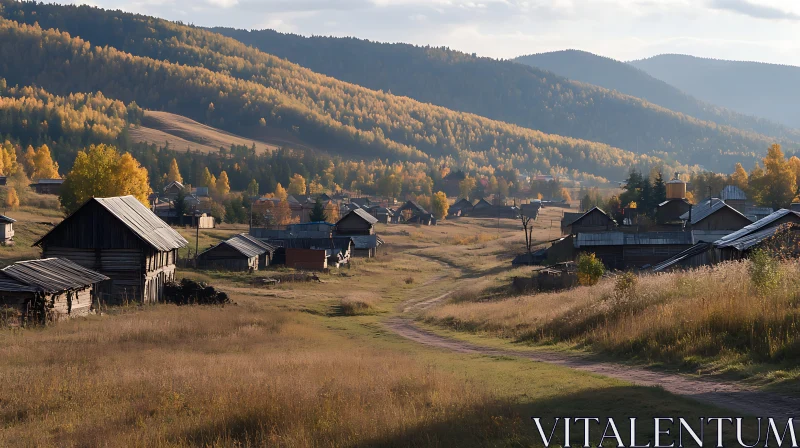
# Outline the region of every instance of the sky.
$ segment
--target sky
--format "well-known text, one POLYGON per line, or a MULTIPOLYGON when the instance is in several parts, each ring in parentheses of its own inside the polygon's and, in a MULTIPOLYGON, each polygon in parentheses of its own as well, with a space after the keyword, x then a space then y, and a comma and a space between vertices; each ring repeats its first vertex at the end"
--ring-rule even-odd
POLYGON ((304 35, 351 36, 384 42, 403 42, 421 45, 444 46, 470 53, 497 58, 512 58, 521 55, 567 49, 579 49, 621 60, 638 59, 665 53, 677 53, 722 59, 758 61, 800 66, 800 0, 71 0, 64 0, 60 3, 78 3, 156 16, 202 26, 223 26, 247 29, 270 29, 304 35))

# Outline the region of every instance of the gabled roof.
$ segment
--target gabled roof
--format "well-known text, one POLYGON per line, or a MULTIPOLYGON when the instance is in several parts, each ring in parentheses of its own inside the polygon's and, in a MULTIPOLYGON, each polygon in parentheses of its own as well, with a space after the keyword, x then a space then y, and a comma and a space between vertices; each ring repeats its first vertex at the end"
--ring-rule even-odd
POLYGON ((78 265, 66 259, 50 258, 18 262, 0 270, 6 278, 0 281, 0 289, 8 291, 56 293, 69 290, 83 288, 108 279, 106 276, 78 265))
POLYGON ((728 185, 723 188, 720 194, 720 198, 724 200, 746 200, 747 198, 746 193, 740 188, 734 185, 728 185))
POLYGON ((596 211, 600 213, 604 216, 611 222, 615 223, 616 225, 616 221, 607 214, 606 212, 596 206, 591 209, 573 221, 568 225, 573 225, 577 223, 589 215, 596 211))
POLYGON ((341 222, 348 217, 353 214, 357 216, 368 223, 368 224, 373 225, 378 222, 378 219, 365 210, 361 208, 357 208, 349 212, 336 223, 341 222))
POLYGON ((453 204, 449 209, 451 212, 457 210, 462 210, 466 208, 472 208, 473 206, 471 202, 465 198, 462 198, 453 204))
POLYGON ((675 198, 677 199, 668 199, 659 204, 658 203, 658 207, 662 207, 667 205, 673 202, 682 202, 686 204, 690 204, 690 203, 687 199, 683 198, 679 199, 675 198))
POLYGON ((272 253, 275 249, 274 247, 246 234, 238 234, 203 252, 204 253, 209 251, 221 245, 225 245, 233 249, 246 257, 251 258, 256 257, 268 252, 272 253))
POLYGON ((727 204, 722 200, 718 198, 710 198, 692 207, 689 213, 687 212, 680 216, 680 219, 684 221, 688 221, 691 215, 691 224, 694 225, 700 222, 710 216, 724 209, 728 209, 744 218, 750 220, 748 218, 737 210, 727 204))
POLYGON ((427 214, 428 212, 415 201, 413 200, 408 200, 404 205, 399 208, 398 207, 398 211, 402 211, 408 209, 414 209, 418 212, 420 213, 427 214))
POLYGON ((179 189, 183 190, 184 188, 184 184, 176 180, 175 180, 166 185, 164 188, 165 191, 171 187, 173 186, 177 186, 179 189))
POLYGON ((0 215, 0 223, 12 223, 16 222, 16 220, 12 218, 8 217, 4 215, 0 215))
POLYGON ((121 196, 123 197, 93 198, 84 203, 81 207, 66 218, 33 244, 38 246, 52 232, 89 204, 95 202, 105 209, 115 217, 141 240, 155 249, 161 251, 167 251, 183 247, 189 243, 177 231, 173 229, 140 202, 134 196, 121 196))
POLYGON ((781 209, 751 224, 746 226, 739 230, 731 233, 715 241, 715 245, 720 246, 728 245, 730 243, 736 240, 759 231, 770 227, 774 227, 774 223, 788 215, 795 215, 800 222, 800 213, 795 212, 787 209, 781 209))
POLYGON ((491 207, 492 206, 491 203, 490 203, 483 198, 481 198, 478 202, 477 201, 473 207, 473 209, 476 208, 491 207))

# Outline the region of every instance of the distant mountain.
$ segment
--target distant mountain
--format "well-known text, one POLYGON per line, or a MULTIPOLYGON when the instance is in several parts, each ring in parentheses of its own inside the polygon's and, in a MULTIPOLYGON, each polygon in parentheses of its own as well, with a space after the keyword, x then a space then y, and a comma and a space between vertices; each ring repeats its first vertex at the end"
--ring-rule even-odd
MULTIPOLYGON (((386 44, 352 38, 310 37, 279 33, 271 30, 250 31, 225 28, 212 28, 217 32, 269 53, 340 80, 460 111, 471 113, 548 133, 601 142, 637 153, 654 154, 666 159, 701 165, 709 169, 729 172, 739 160, 749 166, 776 139, 790 151, 798 149, 799 134, 781 127, 767 124, 763 126, 757 120, 736 115, 726 118, 724 111, 705 111, 704 118, 715 118, 713 122, 670 110, 645 100, 599 87, 573 81, 548 71, 513 62, 482 58, 444 48, 421 47, 405 44, 386 44), (738 125, 742 128, 724 127, 717 123, 738 125), (762 133, 753 132, 757 127, 762 133)), ((704 106, 696 105, 685 109, 699 112, 704 106)), ((659 83, 660 89, 666 89, 665 84, 659 83)))
POLYGON ((667 54, 630 62, 629 64, 698 98, 743 113, 761 117, 793 127, 800 127, 800 114, 797 109, 800 102, 800 67, 752 62, 743 62, 709 59, 683 55, 667 54))
POLYGON ((800 132, 764 118, 758 118, 701 101, 696 98, 632 65, 613 59, 578 50, 566 50, 516 57, 517 62, 549 71, 573 80, 591 84, 643 99, 676 112, 683 113, 692 117, 780 138, 786 137, 797 140, 800 136, 800 132))

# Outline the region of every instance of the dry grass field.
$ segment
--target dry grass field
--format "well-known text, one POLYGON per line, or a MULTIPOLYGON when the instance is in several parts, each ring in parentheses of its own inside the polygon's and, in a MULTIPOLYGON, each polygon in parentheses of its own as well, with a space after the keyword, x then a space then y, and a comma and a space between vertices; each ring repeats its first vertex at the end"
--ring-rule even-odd
MULTIPOLYGON (((422 346, 393 334, 382 323, 412 304, 424 303, 453 290, 466 291, 502 283, 508 279, 510 258, 521 250, 521 235, 512 221, 496 221, 462 219, 434 227, 380 226, 378 230, 388 244, 376 259, 355 259, 351 267, 320 275, 320 282, 289 282, 264 287, 259 279, 291 272, 280 268, 251 274, 184 270, 179 275, 207 281, 229 294, 236 304, 222 307, 157 305, 112 308, 105 313, 41 328, 0 330, 0 446, 219 446, 343 447, 348 446, 537 446, 538 435, 529 417, 586 414, 614 417, 621 423, 629 414, 645 418, 657 415, 706 416, 724 413, 664 392, 562 367, 513 358, 452 353, 422 346)), ((226 237, 242 228, 202 230, 201 246, 226 237)), ((548 229, 541 220, 537 238, 548 239, 548 229)))

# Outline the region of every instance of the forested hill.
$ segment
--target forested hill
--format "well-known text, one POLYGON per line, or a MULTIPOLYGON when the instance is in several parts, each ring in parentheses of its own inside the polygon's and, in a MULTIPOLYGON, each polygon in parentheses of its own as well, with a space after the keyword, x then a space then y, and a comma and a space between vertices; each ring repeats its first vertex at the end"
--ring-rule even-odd
MULTIPOLYGON (((420 47, 404 44, 384 44, 351 38, 307 37, 279 33, 270 30, 254 31, 215 28, 214 30, 270 53, 341 80, 414 98, 423 101, 561 135, 602 142, 639 153, 659 151, 679 160, 703 165, 709 169, 731 170, 734 159, 752 163, 751 153, 763 154, 767 146, 777 140, 790 150, 798 148, 796 143, 787 143, 776 136, 785 130, 772 126, 774 133, 771 137, 723 127, 663 108, 643 100, 598 87, 571 81, 547 71, 508 61, 498 61, 440 48, 420 47)), ((742 127, 755 127, 757 123, 745 120, 742 127)))
POLYGON ((3 1, 3 16, 39 23, 31 25, 0 18, 0 70, 12 84, 41 86, 56 95, 101 91, 106 97, 152 109, 177 113, 244 136, 256 136, 261 130, 275 128, 293 133, 304 141, 337 155, 416 161, 480 172, 496 169, 553 172, 587 178, 580 173, 589 173, 613 179, 622 179, 630 167, 662 163, 658 158, 638 155, 602 144, 552 135, 371 90, 323 76, 209 31, 147 17, 85 7, 61 6, 3 1), (77 36, 92 36, 94 43, 77 36), (67 30, 70 34, 45 27, 67 30))
POLYGON ((578 50, 565 50, 517 57, 514 61, 531 66, 547 70, 570 79, 591 84, 643 99, 676 112, 680 112, 700 119, 780 138, 787 138, 800 142, 800 131, 766 119, 747 115, 702 101, 661 80, 654 77, 632 65, 609 58, 578 50))
POLYGON ((797 106, 800 102, 800 90, 797 86, 800 75, 800 67, 773 64, 719 60, 672 54, 666 54, 628 63, 698 98, 744 113, 762 117, 791 126, 800 128, 800 116, 797 112, 797 106))

